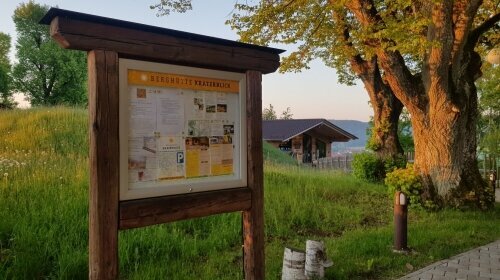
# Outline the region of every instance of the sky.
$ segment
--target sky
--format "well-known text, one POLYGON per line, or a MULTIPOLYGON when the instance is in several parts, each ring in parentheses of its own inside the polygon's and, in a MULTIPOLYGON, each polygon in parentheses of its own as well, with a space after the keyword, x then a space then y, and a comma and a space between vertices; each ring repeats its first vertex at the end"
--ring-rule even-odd
MULTIPOLYGON (((263 108, 269 107, 271 103, 278 115, 289 107, 295 119, 302 118, 349 119, 364 121, 368 121, 373 112, 368 102, 368 96, 361 82, 354 86, 348 86, 338 83, 334 69, 324 66, 320 60, 311 62, 310 69, 297 73, 271 73, 263 76, 263 108)), ((144 1, 130 0, 39 0, 38 3, 74 11, 150 25, 216 37, 232 40, 238 40, 236 32, 223 23, 230 18, 235 0, 193 0, 193 10, 183 14, 174 13, 168 16, 156 17, 156 11, 149 8, 153 4, 157 3, 161 0, 148 0, 144 1)), ((15 48, 16 34, 12 16, 15 9, 19 4, 28 1, 8 0, 0 0, 0 32, 10 34, 12 38, 11 58, 15 60, 15 48)), ((274 45, 269 46, 287 50, 281 55, 286 55, 293 51, 294 46, 274 45)))

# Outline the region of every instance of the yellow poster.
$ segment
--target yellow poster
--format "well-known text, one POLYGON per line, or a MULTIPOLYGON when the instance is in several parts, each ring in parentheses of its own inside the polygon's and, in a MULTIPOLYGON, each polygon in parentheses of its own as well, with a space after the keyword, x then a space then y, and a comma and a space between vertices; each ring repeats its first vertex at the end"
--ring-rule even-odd
POLYGON ((185 141, 186 153, 186 178, 210 176, 210 165, 209 142, 208 137, 187 137, 185 141))
POLYGON ((224 175, 228 175, 233 173, 233 151, 232 138, 228 136, 220 136, 215 137, 210 137, 210 152, 211 174, 213 176, 224 175))

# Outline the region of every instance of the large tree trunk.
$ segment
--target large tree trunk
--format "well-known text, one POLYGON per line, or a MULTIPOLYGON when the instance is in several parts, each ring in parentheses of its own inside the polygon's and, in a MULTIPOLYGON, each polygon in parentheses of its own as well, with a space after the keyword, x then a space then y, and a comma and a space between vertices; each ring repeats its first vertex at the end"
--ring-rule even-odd
POLYGON ((424 199, 431 200, 450 206, 461 207, 470 206, 483 209, 490 207, 493 202, 493 198, 479 172, 476 154, 476 125, 478 116, 477 99, 477 93, 474 83, 474 74, 469 72, 464 75, 457 86, 446 88, 446 92, 440 92, 439 88, 428 86, 429 105, 427 114, 414 115, 412 119, 415 147, 415 167, 422 177, 424 186, 424 199))
POLYGON ((390 92, 380 92, 372 98, 372 94, 370 94, 371 103, 374 109, 373 124, 373 128, 371 138, 369 141, 369 147, 375 151, 380 158, 394 158, 403 154, 403 150, 400 144, 398 136, 398 122, 403 106, 401 102, 390 92))
POLYGON ((376 55, 369 61, 364 61, 358 56, 351 59, 351 66, 353 70, 362 81, 368 94, 374 111, 373 122, 373 127, 371 137, 369 140, 368 147, 376 152, 379 157, 384 158, 395 158, 403 154, 403 150, 400 144, 398 136, 398 121, 404 105, 398 100, 390 88, 383 79, 378 64, 376 55))

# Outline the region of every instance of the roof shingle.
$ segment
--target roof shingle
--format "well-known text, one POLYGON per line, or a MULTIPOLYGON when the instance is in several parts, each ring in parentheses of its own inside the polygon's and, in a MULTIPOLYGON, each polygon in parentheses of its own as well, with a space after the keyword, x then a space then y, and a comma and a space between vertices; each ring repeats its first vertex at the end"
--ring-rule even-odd
POLYGON ((317 127, 319 127, 323 130, 328 130, 328 135, 337 135, 338 139, 331 137, 333 142, 334 140, 347 141, 357 139, 357 137, 338 127, 325 119, 293 119, 289 120, 263 120, 263 139, 270 141, 286 141, 300 134, 304 133, 317 127))

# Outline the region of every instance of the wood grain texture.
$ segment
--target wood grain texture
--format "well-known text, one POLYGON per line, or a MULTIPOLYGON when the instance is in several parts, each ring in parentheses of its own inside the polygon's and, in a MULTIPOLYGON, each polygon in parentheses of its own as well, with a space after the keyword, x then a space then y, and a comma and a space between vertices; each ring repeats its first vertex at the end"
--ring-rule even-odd
POLYGON ((181 220, 237 211, 241 211, 250 209, 251 203, 251 191, 247 188, 236 188, 232 189, 179 195, 175 196, 167 196, 127 201, 120 202, 120 229, 128 229, 181 220))
POLYGON ((90 164, 89 213, 89 279, 117 279, 118 273, 118 211, 119 189, 119 149, 118 126, 118 54, 114 52, 96 50, 89 52, 88 59, 89 122, 90 148, 89 160, 90 164))
POLYGON ((263 173, 262 129, 262 89, 261 82, 262 76, 260 72, 256 71, 246 71, 247 124, 247 142, 248 146, 247 155, 248 159, 247 170, 247 174, 248 186, 252 193, 252 206, 250 210, 243 212, 244 262, 245 280, 258 280, 265 279, 264 237, 264 212, 263 173))
POLYGON ((99 49, 117 51, 121 57, 127 58, 192 66, 240 72, 244 72, 249 69, 267 73, 274 72, 279 66, 279 55, 261 50, 234 46, 228 46, 182 38, 140 30, 83 21, 55 16, 50 25, 51 36, 64 48, 82 50, 99 49))

